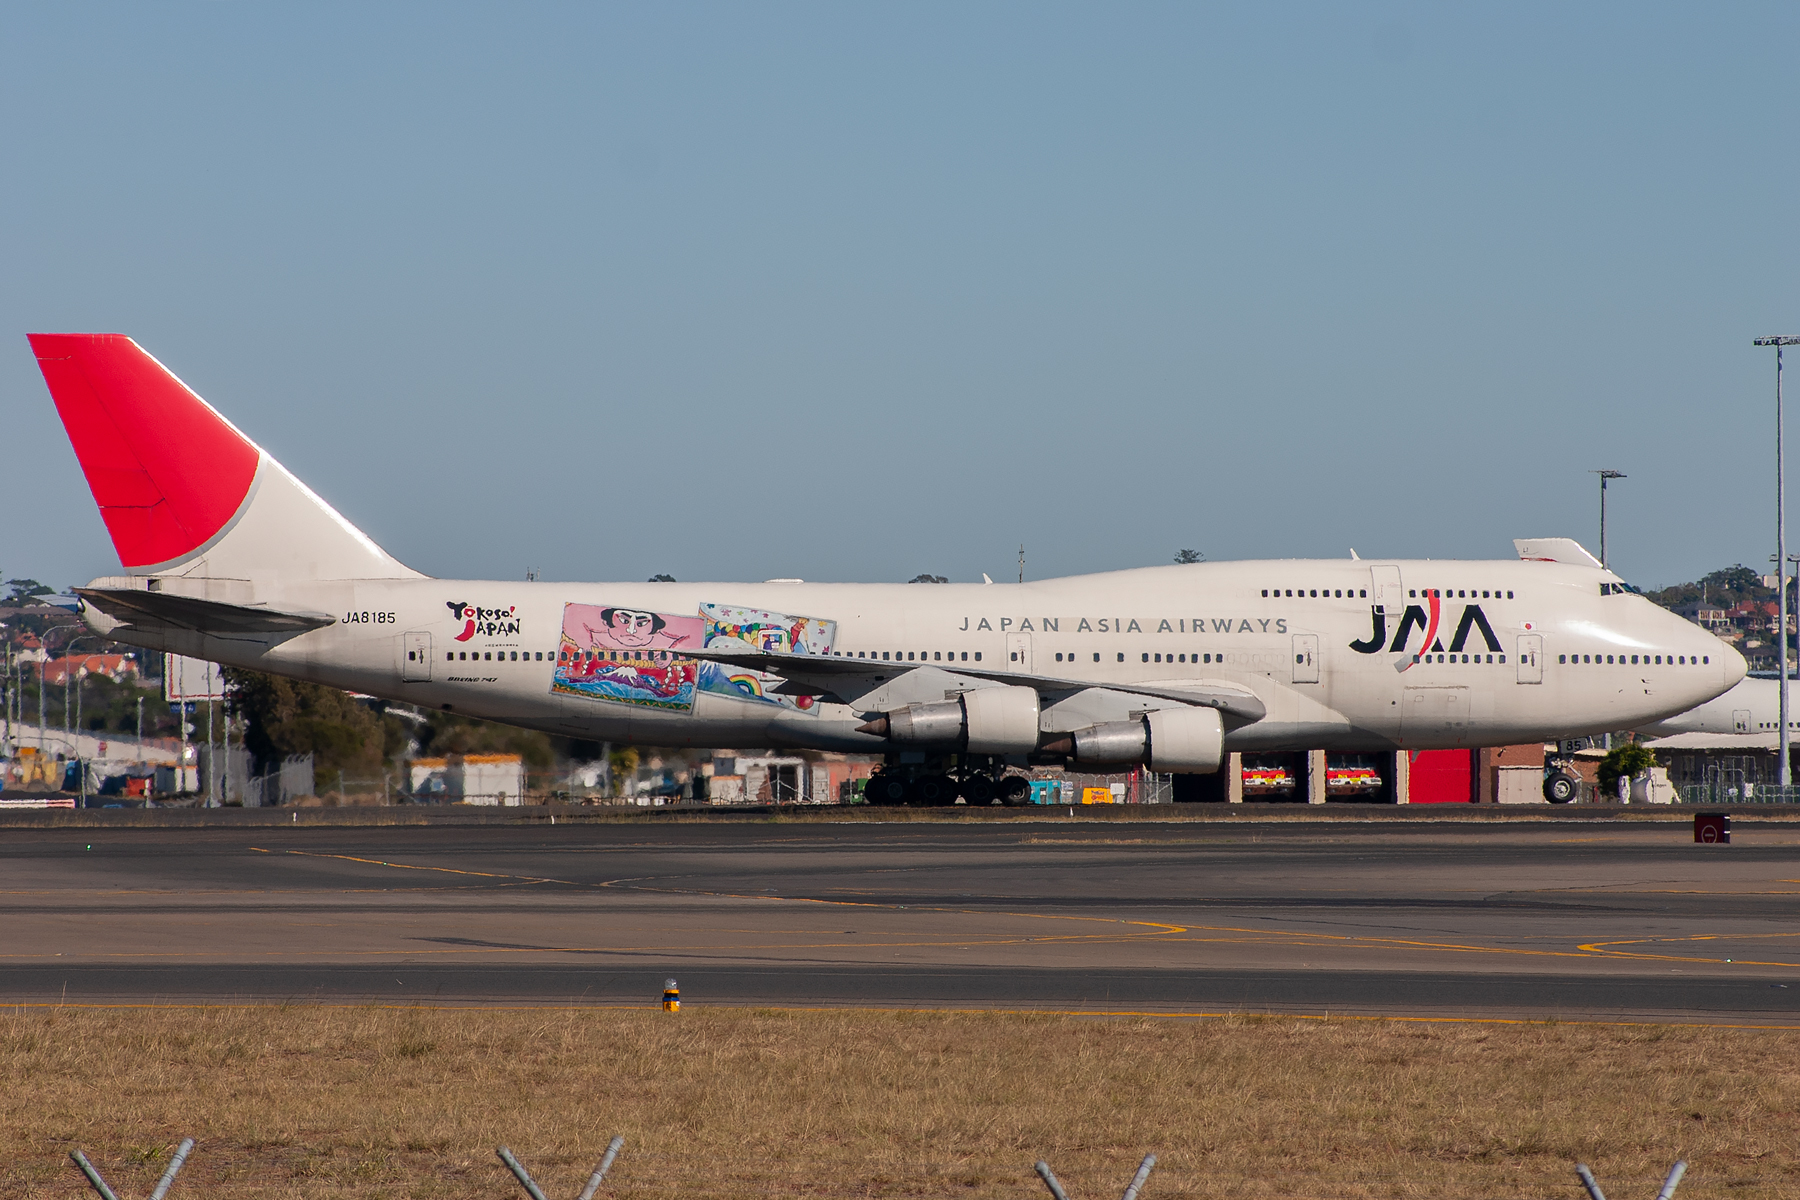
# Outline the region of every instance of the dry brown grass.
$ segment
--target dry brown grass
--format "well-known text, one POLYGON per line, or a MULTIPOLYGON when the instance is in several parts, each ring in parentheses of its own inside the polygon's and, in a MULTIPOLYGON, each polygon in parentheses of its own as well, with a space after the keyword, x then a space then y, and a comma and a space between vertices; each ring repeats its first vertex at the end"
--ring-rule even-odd
POLYGON ((127 1198, 146 1195, 168 1151, 184 1133, 200 1142, 171 1197, 448 1198, 520 1195, 492 1153, 506 1143, 537 1173, 553 1200, 572 1198, 614 1132, 628 1140, 603 1196, 1043 1196, 1030 1163, 1047 1157, 1078 1199, 1117 1194, 1145 1150, 1161 1158, 1146 1200, 1172 1196, 1423 1197, 1575 1196, 1572 1162, 1589 1161, 1616 1198, 1649 1197, 1672 1159, 1692 1159, 1684 1199, 1799 1195, 1800 1033, 1699 1028, 1452 1024, 1247 1018, 1205 1021, 978 1013, 400 1010, 271 1007, 227 1009, 19 1009, 0 1016, 5 1145, 0 1151, 0 1195, 70 1198, 84 1193, 66 1153, 82 1147, 127 1198))

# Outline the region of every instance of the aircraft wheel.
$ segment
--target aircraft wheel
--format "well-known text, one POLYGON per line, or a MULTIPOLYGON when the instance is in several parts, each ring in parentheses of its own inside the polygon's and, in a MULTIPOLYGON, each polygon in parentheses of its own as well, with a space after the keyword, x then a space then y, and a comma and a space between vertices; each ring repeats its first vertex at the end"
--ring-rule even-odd
POLYGON ((917 800, 924 805, 938 806, 953 804, 956 798, 956 790, 951 780, 941 775, 928 775, 917 780, 914 789, 917 800))
POLYGON ((1578 794, 1578 782, 1576 778, 1562 771, 1552 771, 1545 779, 1543 786, 1543 793, 1546 800, 1554 804, 1566 804, 1574 801, 1578 794))
POLYGON ((1024 776, 1012 775, 999 780, 996 791, 1003 803, 1009 806, 1023 805, 1028 802, 1030 794, 1030 781, 1024 776))
POLYGON ((907 799, 907 787, 904 779, 880 773, 871 776, 865 788, 865 795, 871 804, 880 805, 899 805, 907 799))
POLYGON ((991 803, 995 795, 995 783, 990 777, 983 775, 971 775, 963 781, 960 789, 963 796, 970 805, 986 805, 991 803))

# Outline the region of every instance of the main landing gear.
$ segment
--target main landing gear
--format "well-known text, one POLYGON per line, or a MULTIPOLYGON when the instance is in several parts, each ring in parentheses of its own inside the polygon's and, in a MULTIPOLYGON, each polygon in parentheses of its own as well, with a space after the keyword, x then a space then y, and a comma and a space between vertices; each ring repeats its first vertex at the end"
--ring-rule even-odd
POLYGON ((947 806, 955 804, 959 797, 970 806, 987 806, 997 801, 1009 805, 1023 804, 1029 800, 1030 781, 1023 775, 995 775, 981 771, 970 771, 957 778, 947 773, 935 772, 903 773, 891 765, 872 775, 865 786, 864 796, 874 805, 947 806))

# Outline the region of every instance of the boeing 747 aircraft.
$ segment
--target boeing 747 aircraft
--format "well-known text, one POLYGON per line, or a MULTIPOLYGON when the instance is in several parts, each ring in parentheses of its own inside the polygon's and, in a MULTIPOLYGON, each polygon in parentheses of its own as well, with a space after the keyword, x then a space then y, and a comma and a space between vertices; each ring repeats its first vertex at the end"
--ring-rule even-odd
MULTIPOLYGON (((1780 727, 1779 680, 1774 678, 1746 678, 1725 693, 1689 711, 1640 727, 1637 732, 1647 737, 1658 738, 1690 733, 1722 735, 1779 735, 1780 727)), ((1790 738, 1800 739, 1800 683, 1790 680, 1790 738)))
POLYGON ((1026 782, 1006 769, 1029 761, 1216 773, 1227 751, 1372 751, 1510 744, 1637 727, 1691 709, 1737 684, 1746 667, 1736 650, 1631 591, 1569 539, 1517 542, 1518 559, 1487 561, 1285 560, 1173 565, 1017 584, 574 583, 447 580, 423 576, 385 552, 125 335, 38 334, 30 342, 126 573, 78 589, 89 626, 120 641, 559 734, 648 745, 835 750, 887 756, 868 794, 878 800, 1020 799, 1026 782))

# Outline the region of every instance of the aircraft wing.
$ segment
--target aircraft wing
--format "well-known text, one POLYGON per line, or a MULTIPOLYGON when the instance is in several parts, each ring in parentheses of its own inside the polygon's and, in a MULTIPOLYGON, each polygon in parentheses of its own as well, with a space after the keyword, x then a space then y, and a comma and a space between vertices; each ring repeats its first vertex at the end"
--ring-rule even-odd
POLYGON ((679 651, 682 655, 779 675, 819 695, 832 694, 831 681, 856 679, 880 683, 914 670, 932 668, 949 674, 1020 686, 1031 686, 1041 693, 1061 696, 1094 689, 1166 700, 1192 706, 1214 708, 1240 722, 1253 724, 1267 714, 1265 704, 1251 692, 1215 686, 1184 687, 1085 681, 1011 671, 986 669, 963 664, 897 663, 819 655, 802 655, 762 652, 747 647, 742 650, 717 648, 679 651))
POLYGON ((290 612, 221 602, 162 592, 97 588, 75 588, 76 594, 101 612, 128 627, 149 632, 166 631, 197 632, 218 636, 284 634, 293 635, 335 624, 336 617, 318 613, 290 612))

